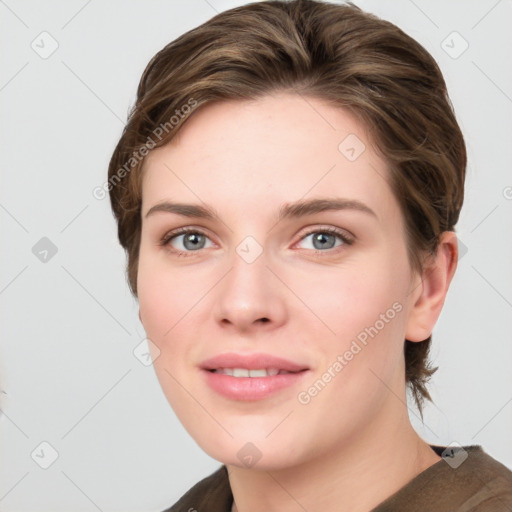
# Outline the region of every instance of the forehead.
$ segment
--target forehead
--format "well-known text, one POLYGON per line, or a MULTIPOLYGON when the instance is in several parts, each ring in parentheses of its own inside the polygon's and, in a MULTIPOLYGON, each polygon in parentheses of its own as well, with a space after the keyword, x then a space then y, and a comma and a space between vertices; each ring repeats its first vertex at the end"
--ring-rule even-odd
MULTIPOLYGON (((230 149, 234 151, 245 150, 248 159, 256 151, 259 159, 266 159, 278 164, 285 152, 276 149, 288 150, 287 155, 291 159, 295 155, 299 158, 307 155, 317 157, 319 152, 329 147, 331 153, 337 156, 338 152, 354 148, 357 153, 346 152, 345 156, 350 161, 355 161, 359 153, 366 151, 363 142, 368 142, 368 136, 364 125, 348 110, 329 104, 326 100, 287 92, 274 93, 255 100, 233 100, 221 101, 203 105, 192 111, 187 120, 168 145, 150 152, 145 162, 145 168, 154 160, 159 158, 166 148, 175 148, 180 152, 192 152, 189 157, 201 158, 210 157, 217 161, 222 160, 222 151, 230 149), (347 135, 352 135, 346 142, 345 147, 338 147, 347 135), (268 151, 261 151, 265 146, 268 151)), ((230 159, 230 155, 224 154, 225 159, 230 159)))
POLYGON ((214 204, 216 208, 254 207, 281 203, 311 197, 343 197, 373 203, 377 209, 391 210, 397 206, 387 180, 388 173, 385 163, 376 154, 364 125, 351 112, 332 105, 321 99, 289 93, 281 93, 250 101, 223 101, 201 107, 193 112, 176 137, 167 145, 152 151, 145 159, 143 185, 143 212, 147 211, 155 202, 176 199, 214 204))

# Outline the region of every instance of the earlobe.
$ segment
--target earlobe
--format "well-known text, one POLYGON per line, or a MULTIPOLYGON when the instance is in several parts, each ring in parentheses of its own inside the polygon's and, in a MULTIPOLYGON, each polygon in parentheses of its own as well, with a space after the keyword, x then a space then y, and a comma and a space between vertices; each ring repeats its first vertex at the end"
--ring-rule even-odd
POLYGON ((420 292, 415 294, 416 298, 410 310, 406 332, 406 339, 415 342, 425 341, 431 334, 441 312, 449 287, 457 266, 458 254, 457 238, 455 232, 451 231, 441 233, 438 249, 436 255, 429 258, 425 264, 423 273, 421 277, 421 281, 417 286, 420 292))

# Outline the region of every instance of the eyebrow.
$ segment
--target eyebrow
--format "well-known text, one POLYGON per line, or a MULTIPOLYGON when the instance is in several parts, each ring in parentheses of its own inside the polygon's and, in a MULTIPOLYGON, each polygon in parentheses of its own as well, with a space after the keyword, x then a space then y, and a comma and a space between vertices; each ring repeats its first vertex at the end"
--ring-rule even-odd
MULTIPOLYGON (((374 211, 362 202, 355 200, 340 198, 318 198, 320 199, 301 200, 291 203, 286 203, 280 207, 278 214, 277 223, 285 219, 298 218, 326 211, 352 210, 362 212, 370 215, 378 219, 378 217, 374 211)), ((165 201, 152 206, 145 215, 146 218, 158 212, 165 212, 188 217, 216 220, 220 221, 220 216, 215 209, 207 205, 204 206, 200 205, 170 202, 165 201)))

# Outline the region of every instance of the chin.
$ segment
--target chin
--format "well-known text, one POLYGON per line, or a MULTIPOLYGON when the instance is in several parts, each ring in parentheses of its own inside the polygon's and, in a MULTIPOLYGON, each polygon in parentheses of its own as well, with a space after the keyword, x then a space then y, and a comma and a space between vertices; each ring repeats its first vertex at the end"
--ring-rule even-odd
POLYGON ((267 437, 269 430, 261 431, 253 431, 254 435, 246 429, 231 430, 232 438, 227 435, 203 435, 205 433, 193 432, 192 436, 203 451, 213 458, 226 465, 230 465, 242 468, 258 470, 277 470, 301 463, 301 454, 297 448, 304 442, 300 437, 294 438, 293 433, 287 429, 279 433, 274 433, 267 437))

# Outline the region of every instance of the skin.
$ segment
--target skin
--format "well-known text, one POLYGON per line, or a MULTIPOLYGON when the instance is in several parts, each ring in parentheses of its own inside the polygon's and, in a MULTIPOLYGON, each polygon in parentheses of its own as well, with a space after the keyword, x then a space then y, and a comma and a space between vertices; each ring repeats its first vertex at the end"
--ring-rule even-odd
POLYGON ((443 233, 437 255, 426 262, 424 276, 412 271, 406 252, 403 215, 387 181, 386 163, 379 159, 363 126, 349 113, 317 99, 283 92, 252 101, 232 101, 209 105, 194 112, 172 142, 151 152, 144 163, 140 257, 137 282, 141 321, 152 344, 154 367, 165 395, 188 432, 208 454, 227 465, 235 503, 233 509, 242 512, 315 510, 368 512, 432 464, 441 460, 411 427, 406 407, 404 339, 421 342, 430 335, 442 308, 457 263, 457 244, 454 232, 443 233), (203 360, 228 351, 242 354, 264 352, 307 365, 310 370, 300 383, 262 400, 247 402, 227 399, 206 386, 198 366, 203 360), (371 326, 397 302, 402 308, 307 405, 296 398, 323 375, 366 327, 371 326), (326 211, 276 222, 278 208, 293 201, 335 197, 360 201, 373 210, 375 216, 356 210, 326 211), (164 201, 211 205, 219 213, 221 221, 186 217, 163 211, 145 217, 150 208, 164 201), (193 251, 180 235, 163 247, 159 242, 169 232, 187 225, 206 233, 201 249, 193 251), (355 161, 348 160, 338 147, 348 134, 355 134, 367 147, 355 161), (248 235, 258 241, 263 253, 249 264, 235 250, 248 235), (330 235, 323 246, 314 245, 312 232, 323 233, 325 228, 337 228, 353 238, 352 244, 330 235), (262 453, 256 464, 248 468, 236 454, 249 441, 262 453))

